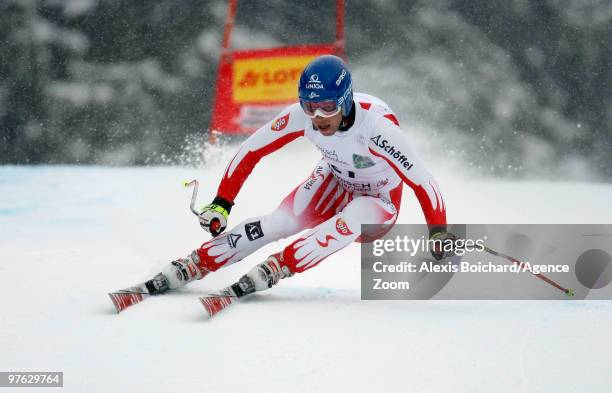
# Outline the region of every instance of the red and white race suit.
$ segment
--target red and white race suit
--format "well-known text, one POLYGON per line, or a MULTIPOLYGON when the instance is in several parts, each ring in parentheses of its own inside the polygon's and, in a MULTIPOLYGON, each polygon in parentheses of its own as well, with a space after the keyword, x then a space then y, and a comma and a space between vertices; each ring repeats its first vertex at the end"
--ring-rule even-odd
POLYGON ((318 264, 324 259, 352 242, 382 236, 396 221, 400 207, 403 182, 412 187, 429 226, 446 226, 446 212, 444 200, 436 182, 418 157, 407 135, 401 130, 394 114, 381 99, 361 93, 354 93, 356 114, 353 125, 345 131, 337 131, 333 136, 324 136, 317 131, 298 103, 289 106, 280 113, 277 118, 263 126, 245 141, 229 164, 219 186, 217 195, 232 203, 249 175, 260 159, 303 135, 321 151, 322 158, 315 167, 311 175, 299 184, 271 214, 248 219, 221 235, 203 244, 197 251, 202 269, 213 272, 224 266, 239 261, 266 244, 309 229, 282 251, 283 263, 296 272, 301 272, 318 264), (361 233, 361 224, 379 224, 375 233, 361 233))

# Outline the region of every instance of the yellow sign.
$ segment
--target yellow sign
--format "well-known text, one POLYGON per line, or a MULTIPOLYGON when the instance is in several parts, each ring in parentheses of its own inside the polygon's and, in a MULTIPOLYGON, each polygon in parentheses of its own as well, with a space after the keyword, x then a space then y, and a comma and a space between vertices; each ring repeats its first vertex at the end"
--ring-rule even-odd
POLYGON ((236 59, 233 66, 232 98, 235 103, 268 103, 297 101, 298 80, 303 69, 316 55, 305 55, 300 56, 270 57, 264 58, 236 59))

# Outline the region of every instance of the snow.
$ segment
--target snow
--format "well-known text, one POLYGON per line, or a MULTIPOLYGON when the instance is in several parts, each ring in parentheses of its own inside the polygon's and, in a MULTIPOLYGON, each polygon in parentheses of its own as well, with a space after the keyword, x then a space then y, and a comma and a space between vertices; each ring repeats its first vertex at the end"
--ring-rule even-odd
MULTIPOLYGON (((359 246, 353 245, 312 270, 282 282, 277 286, 208 320, 197 298, 235 281, 251 267, 289 241, 272 244, 243 261, 171 295, 149 299, 117 316, 106 292, 138 283, 158 272, 167 261, 186 254, 207 239, 189 209, 190 191, 181 186, 184 179, 197 178, 201 181, 200 204, 210 201, 226 162, 200 169, 181 167, 130 168, 37 166, 31 167, 0 166, 0 305, 5 316, 0 326, 0 371, 64 371, 64 392, 196 392, 245 391, 253 392, 374 391, 446 392, 609 392, 610 328, 612 324, 612 305, 604 301, 360 301, 359 296, 359 246)), ((451 223, 611 223, 612 184, 476 179, 432 165, 445 194, 451 223)), ((230 217, 230 225, 271 210, 307 174, 318 158, 315 150, 299 142, 263 160, 247 182, 230 217)), ((406 188, 400 222, 422 223, 422 215, 414 197, 406 188)), ((18 390, 40 392, 43 388, 18 390)))

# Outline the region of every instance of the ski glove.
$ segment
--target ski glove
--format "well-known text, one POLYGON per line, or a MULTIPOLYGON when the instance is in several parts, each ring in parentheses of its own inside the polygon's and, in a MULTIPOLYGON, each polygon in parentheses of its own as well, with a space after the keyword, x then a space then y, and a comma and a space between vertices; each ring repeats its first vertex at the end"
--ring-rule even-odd
POLYGON ((434 242, 430 246, 430 250, 433 257, 438 261, 442 260, 444 258, 452 256, 455 254, 454 251, 455 247, 454 242, 457 238, 456 236, 448 232, 444 229, 440 228, 436 228, 430 232, 430 241, 434 242))
POLYGON ((199 215, 200 226, 214 237, 216 237, 226 229, 227 225, 227 220, 233 204, 220 197, 216 197, 212 203, 203 207, 199 215))

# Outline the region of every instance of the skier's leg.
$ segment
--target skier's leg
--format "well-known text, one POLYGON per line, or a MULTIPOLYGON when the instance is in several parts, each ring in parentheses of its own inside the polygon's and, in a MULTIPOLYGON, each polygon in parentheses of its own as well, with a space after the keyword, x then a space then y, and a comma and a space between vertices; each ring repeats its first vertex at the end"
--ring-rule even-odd
POLYGON ((328 166, 320 162, 310 176, 297 187, 281 203, 272 213, 247 219, 225 233, 205 243, 196 251, 198 255, 200 268, 208 272, 215 271, 220 268, 237 262, 269 243, 287 237, 305 229, 313 227, 334 214, 333 203, 343 193, 338 193, 339 187, 328 166))
POLYGON ((340 187, 326 164, 320 162, 309 177, 293 190, 272 213, 248 219, 221 235, 206 242, 187 257, 172 261, 152 280, 147 285, 150 293, 160 293, 180 287, 191 281, 197 280, 222 267, 239 261, 269 243, 294 234, 304 229, 313 227, 334 214, 334 207, 349 197, 340 187))
POLYGON ((272 255, 264 262, 254 267, 236 284, 232 286, 233 295, 241 297, 253 292, 264 290, 276 284, 279 280, 304 271, 314 267, 327 257, 345 247, 354 241, 359 241, 363 238, 372 239, 381 236, 392 227, 397 218, 401 196, 401 187, 394 193, 393 203, 385 198, 363 196, 353 199, 340 212, 314 228, 310 230, 279 253, 272 255), (379 224, 374 233, 361 233, 361 224, 379 224))

